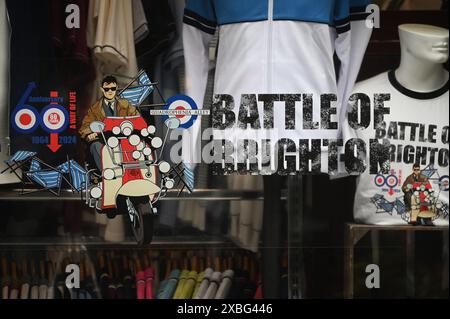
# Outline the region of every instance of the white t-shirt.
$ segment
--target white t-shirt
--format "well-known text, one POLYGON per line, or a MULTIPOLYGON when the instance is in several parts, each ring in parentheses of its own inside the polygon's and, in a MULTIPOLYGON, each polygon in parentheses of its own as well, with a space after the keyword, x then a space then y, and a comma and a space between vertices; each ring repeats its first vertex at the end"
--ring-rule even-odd
MULTIPOLYGON (((417 161, 420 165, 421 174, 427 177, 434 192, 430 200, 435 204, 437 214, 434 225, 448 225, 448 218, 449 188, 448 184, 449 166, 449 102, 448 83, 437 91, 426 93, 414 92, 402 86, 395 78, 395 71, 383 73, 365 81, 358 83, 354 89, 354 93, 363 93, 370 98, 370 118, 368 111, 355 111, 354 105, 349 103, 348 115, 344 129, 344 139, 358 138, 366 142, 366 170, 358 177, 354 208, 354 217, 356 222, 381 225, 403 225, 408 223, 409 217, 405 208, 404 194, 402 188, 406 178, 413 173, 413 166, 417 161), (385 154, 389 158, 390 170, 383 172, 380 166, 373 165, 371 172, 370 161, 376 158, 374 150, 370 155, 370 139, 377 139, 379 143, 389 142, 389 151, 385 154), (384 101, 384 105, 381 103, 375 104, 375 94, 390 94, 390 100, 384 101)), ((355 109, 363 110, 363 106, 355 109)))

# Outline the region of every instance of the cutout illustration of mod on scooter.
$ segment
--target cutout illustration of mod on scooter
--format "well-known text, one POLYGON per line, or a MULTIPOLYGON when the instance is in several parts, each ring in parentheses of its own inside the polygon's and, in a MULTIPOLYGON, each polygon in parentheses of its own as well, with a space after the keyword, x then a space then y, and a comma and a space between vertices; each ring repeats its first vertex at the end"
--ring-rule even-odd
MULTIPOLYGON (((141 114, 142 104, 151 93, 156 91, 165 103, 144 106, 147 107, 168 106, 157 87, 157 83, 152 83, 145 71, 141 71, 127 86, 119 91, 117 79, 112 76, 105 77, 102 82, 103 97, 92 106, 85 117, 79 131, 80 135, 88 144, 90 153, 96 167, 90 167, 86 164, 86 180, 91 182, 85 185, 85 203, 101 213, 106 213, 109 218, 113 218, 118 214, 128 215, 136 241, 140 245, 145 245, 150 243, 152 239, 154 218, 157 211, 155 203, 167 194, 168 190, 181 187, 179 194, 185 189, 192 193, 192 187, 185 181, 183 169, 178 164, 175 168, 161 158, 170 131, 179 128, 186 128, 176 116, 166 116, 165 125, 167 129, 164 140, 156 135, 156 127, 148 123, 141 114)), ((192 101, 189 97, 185 99, 192 101)))

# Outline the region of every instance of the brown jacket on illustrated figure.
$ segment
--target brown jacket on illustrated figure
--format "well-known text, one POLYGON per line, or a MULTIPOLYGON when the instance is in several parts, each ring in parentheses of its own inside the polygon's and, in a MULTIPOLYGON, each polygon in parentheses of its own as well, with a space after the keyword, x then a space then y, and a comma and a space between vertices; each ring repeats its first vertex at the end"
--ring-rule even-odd
POLYGON ((418 182, 419 183, 426 183, 428 182, 428 178, 425 176, 421 174, 418 174, 418 176, 416 179, 414 174, 412 174, 407 177, 402 186, 402 189, 404 193, 406 193, 410 191, 407 186, 410 184, 411 185, 418 182))
MULTIPOLYGON (((92 133, 89 126, 92 122, 97 121, 103 121, 106 116, 103 106, 104 99, 102 98, 89 108, 87 115, 84 118, 81 126, 79 130, 79 133, 82 139, 86 140, 88 136, 92 133)), ((116 108, 117 116, 119 117, 134 116, 139 114, 138 110, 130 104, 128 100, 124 99, 116 99, 116 108)))

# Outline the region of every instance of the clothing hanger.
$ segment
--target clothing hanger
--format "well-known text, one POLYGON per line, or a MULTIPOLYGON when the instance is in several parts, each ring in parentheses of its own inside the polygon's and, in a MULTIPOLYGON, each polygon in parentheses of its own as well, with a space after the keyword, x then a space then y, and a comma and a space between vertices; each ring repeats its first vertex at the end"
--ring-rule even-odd
POLYGON ((10 279, 11 281, 8 270, 8 265, 6 256, 3 255, 2 258, 1 262, 2 272, 2 286, 0 287, 2 290, 2 294, 1 292, 2 299, 8 299, 9 297, 9 292, 11 284, 10 279))
POLYGON ((31 286, 30 293, 30 298, 33 299, 39 299, 39 287, 40 283, 36 268, 36 259, 33 257, 30 262, 31 264, 31 273, 30 288, 31 286))
POLYGON ((97 263, 100 271, 103 272, 105 271, 105 257, 101 251, 98 251, 97 254, 97 263))
POLYGON ((17 287, 18 282, 17 269, 17 264, 15 260, 12 260, 11 263, 11 274, 12 284, 16 289, 17 287))
POLYGON ((42 279, 46 278, 46 274, 45 263, 44 259, 41 258, 39 262, 39 266, 40 278, 42 279))
POLYGON ((11 285, 9 291, 9 299, 18 299, 19 297, 19 284, 17 276, 17 265, 15 260, 12 260, 11 263, 11 285))
POLYGON ((36 267, 35 260, 33 259, 31 259, 30 264, 31 268, 30 266, 31 270, 30 270, 32 278, 35 278, 36 276, 36 267))
POLYGON ((243 267, 245 271, 247 271, 250 275, 250 261, 248 256, 246 254, 243 258, 243 267))
POLYGON ((143 270, 141 261, 138 255, 137 257, 136 255, 135 259, 136 273, 137 273, 143 270))
POLYGON ((224 257, 220 258, 222 259, 222 267, 221 267, 224 271, 229 269, 228 264, 228 258, 224 257))
POLYGON ((54 270, 52 261, 48 261, 47 264, 48 262, 48 282, 51 283, 54 281, 54 270))
POLYGON ((144 269, 147 269, 150 265, 149 259, 147 254, 145 254, 144 253, 143 258, 144 269))
POLYGON ((257 264, 254 258, 251 258, 250 263, 250 280, 256 283, 258 282, 257 265, 257 264))
POLYGON ((238 253, 236 253, 234 257, 235 262, 235 266, 237 270, 238 269, 242 270, 243 268, 243 262, 242 255, 238 253))
POLYGON ((85 280, 86 276, 85 262, 84 259, 85 259, 84 256, 80 256, 79 268, 80 272, 80 282, 83 282, 85 280))
POLYGON ((219 256, 216 256, 214 259, 214 265, 213 270, 214 268, 215 272, 221 272, 222 270, 221 260, 219 256))
POLYGON ((7 258, 4 256, 2 256, 2 277, 4 278, 8 276, 8 269, 7 258))
POLYGON ((191 265, 190 269, 193 271, 199 272, 200 271, 199 266, 199 261, 197 256, 194 255, 190 257, 190 265, 191 265))
POLYGON ((184 257, 182 261, 182 270, 188 270, 189 268, 189 261, 188 257, 184 257))
POLYGON ((210 254, 208 254, 208 256, 206 258, 206 268, 213 268, 212 258, 210 254))
POLYGON ((205 266, 205 261, 204 257, 200 257, 202 258, 199 258, 199 270, 200 272, 204 271, 206 267, 205 266))
POLYGON ((232 255, 229 255, 227 258, 227 269, 233 269, 234 271, 234 264, 232 255))
POLYGON ((106 260, 108 271, 107 271, 111 279, 115 278, 115 275, 113 267, 113 263, 111 253, 110 254, 106 253, 106 260))

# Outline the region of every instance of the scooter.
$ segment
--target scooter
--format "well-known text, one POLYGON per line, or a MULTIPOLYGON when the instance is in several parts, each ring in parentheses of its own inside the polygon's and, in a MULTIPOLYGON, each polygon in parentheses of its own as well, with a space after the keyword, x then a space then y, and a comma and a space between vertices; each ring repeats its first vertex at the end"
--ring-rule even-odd
MULTIPOLYGON (((153 205, 169 190, 175 187, 175 182, 170 174, 171 166, 168 162, 161 160, 156 151, 160 149, 159 155, 162 154, 169 131, 178 128, 181 122, 176 118, 170 118, 164 123, 168 128, 165 141, 155 135, 156 129, 153 125, 148 125, 141 115, 132 117, 108 117, 102 122, 93 122, 90 126, 91 131, 98 134, 104 143, 101 153, 102 170, 99 184, 86 184, 86 204, 100 212, 115 209, 117 214, 128 215, 134 236, 139 245, 146 245, 150 243, 153 237, 153 220, 157 212, 157 208, 153 205)), ((95 169, 87 170, 86 180, 93 180, 95 169)))

